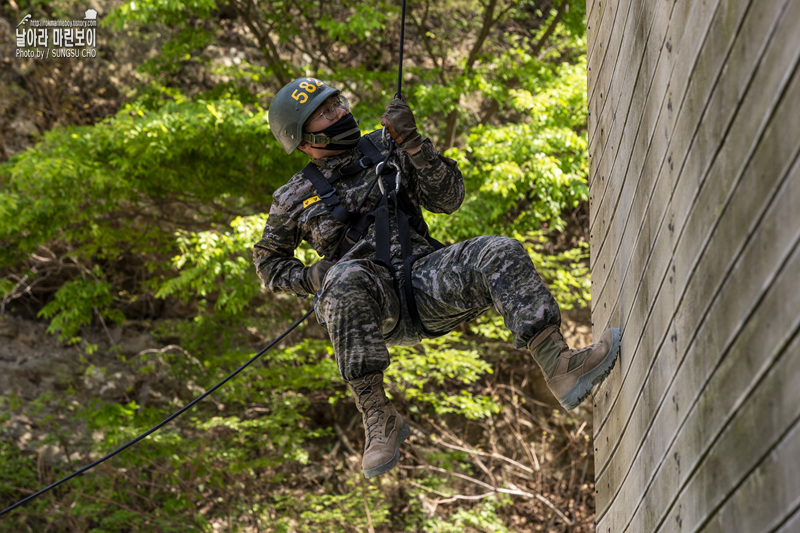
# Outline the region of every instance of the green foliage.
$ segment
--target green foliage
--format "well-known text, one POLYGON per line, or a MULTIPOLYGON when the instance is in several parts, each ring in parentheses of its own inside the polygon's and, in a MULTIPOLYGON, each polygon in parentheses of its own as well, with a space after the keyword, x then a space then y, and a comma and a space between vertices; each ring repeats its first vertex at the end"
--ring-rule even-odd
POLYGON ((105 23, 119 30, 132 26, 150 24, 157 21, 170 26, 175 26, 186 23, 190 17, 195 16, 202 18, 208 17, 211 10, 217 8, 217 2, 213 0, 133 0, 122 4, 116 9, 111 12, 105 20, 105 23))
POLYGON ((237 217, 230 224, 231 232, 220 232, 215 230, 193 233, 182 230, 178 233, 177 243, 181 253, 173 259, 173 264, 179 273, 177 277, 170 279, 158 289, 156 296, 163 298, 174 295, 189 300, 196 300, 205 305, 213 290, 215 302, 214 310, 225 315, 237 315, 242 313, 250 303, 260 292, 260 287, 253 281, 252 244, 257 241, 266 221, 266 217, 258 215, 250 217, 237 217))
POLYGON ((584 241, 578 241, 577 246, 554 254, 548 253, 550 242, 546 234, 533 232, 525 235, 514 235, 525 247, 540 276, 544 279, 550 291, 558 302, 561 310, 571 310, 577 307, 587 307, 591 299, 591 287, 589 277, 589 244, 584 241))
POLYGON ((16 284, 10 280, 6 279, 0 279, 0 299, 4 298, 12 292, 16 284))
MULTIPOLYGON (((75 337, 81 326, 89 325, 94 315, 103 320, 120 325, 124 320, 124 315, 118 310, 111 307, 113 300, 110 283, 96 279, 69 281, 61 286, 55 294, 54 299, 41 309, 39 315, 51 319, 48 333, 59 333, 59 339, 73 344, 79 341, 81 337, 75 337)), ((100 277, 99 269, 95 269, 94 275, 100 277)))
POLYGON ((474 383, 485 374, 493 372, 491 366, 480 358, 476 349, 464 349, 458 335, 452 333, 437 339, 425 339, 418 348, 413 348, 398 346, 390 349, 393 364, 387 369, 386 374, 390 381, 395 382, 411 404, 411 409, 414 413, 421 407, 428 404, 436 414, 458 413, 469 419, 485 418, 499 411, 499 407, 489 396, 472 394, 464 387, 474 383), (444 392, 446 380, 462 387, 457 393, 444 392))
POLYGON ((185 28, 178 33, 161 47, 161 53, 145 62, 139 67, 140 71, 153 75, 159 75, 165 73, 177 73, 188 60, 192 59, 193 53, 203 48, 212 42, 214 35, 213 31, 194 28, 185 28))
MULTIPOLYGON (((0 478, 0 501, 11 504, 21 498, 18 487, 34 487, 38 486, 36 459, 34 455, 21 453, 19 449, 5 439, 0 439, 0 461, 3 465, 3 474, 0 478)), ((43 499, 38 501, 33 501, 27 509, 31 514, 36 513, 43 517, 48 514, 49 503, 43 499)))
MULTIPOLYGON (((195 227, 229 223, 231 212, 256 209, 282 181, 288 171, 284 154, 269 133, 263 110, 250 111, 234 100, 190 101, 175 93, 161 92, 162 100, 149 98, 126 106, 117 114, 94 126, 59 128, 46 133, 41 143, 0 166, 0 180, 5 184, 0 194, 0 267, 18 264, 30 253, 57 240, 59 247, 67 247, 74 262, 88 269, 94 261, 118 262, 137 256, 148 272, 159 272, 168 264, 165 255, 189 244, 190 236, 185 230, 177 240, 175 231, 183 226, 195 227)), ((40 314, 54 321, 50 331, 60 331, 62 340, 74 339, 79 327, 91 322, 92 308, 97 308, 96 315, 117 323, 124 317, 108 306, 134 297, 108 280, 98 281, 75 280, 61 287, 53 300, 40 314)), ((239 312, 259 288, 252 276, 245 274, 246 253, 225 263, 226 268, 240 267, 237 292, 222 292, 221 308, 239 312)), ((165 296, 185 285, 198 271, 186 273, 163 290, 165 296)), ((2 290, 6 294, 14 285, 3 279, 2 290)), ((242 252, 251 246, 252 240, 242 244, 242 252)), ((144 283, 136 291, 148 290, 144 283)))
POLYGON ((276 497, 274 512, 280 517, 276 523, 266 524, 268 530, 278 532, 306 532, 310 533, 323 532, 335 533, 348 530, 363 531, 368 530, 369 526, 379 526, 387 524, 390 511, 390 503, 385 500, 384 495, 375 484, 368 484, 351 474, 346 481, 347 492, 342 494, 310 493, 296 494, 286 497, 276 497), (369 517, 365 513, 365 508, 369 508, 369 517))
MULTIPOLYGON (((264 368, 252 368, 245 379, 229 383, 224 395, 226 403, 240 406, 238 412, 245 409, 257 398, 260 405, 257 416, 243 419, 240 415, 226 416, 215 416, 208 420, 196 419, 195 424, 199 430, 227 436, 228 445, 219 451, 219 459, 236 463, 235 469, 274 466, 287 461, 294 461, 304 464, 308 464, 308 452, 301 446, 304 442, 330 434, 330 428, 309 429, 304 413, 311 406, 306 394, 313 391, 330 390, 337 374, 335 364, 329 356, 329 343, 307 339, 297 344, 268 354, 264 368)), ((239 354, 233 364, 242 363, 249 354, 239 354)), ((211 375, 222 376, 226 371, 218 371, 211 375)))
POLYGON ((490 531, 494 533, 510 533, 514 530, 508 528, 503 522, 502 518, 497 515, 497 510, 510 502, 497 503, 493 498, 482 501, 471 509, 461 508, 446 517, 435 516, 423 519, 419 530, 428 533, 460 533, 472 529, 479 531, 490 531))
POLYGON ((432 226, 436 234, 442 233, 452 240, 461 240, 476 234, 505 233, 511 228, 521 234, 546 228, 561 232, 566 224, 563 215, 572 211, 588 199, 587 177, 588 173, 586 132, 585 57, 578 64, 566 66, 536 93, 521 89, 512 92, 512 104, 517 111, 527 116, 527 121, 499 126, 480 125, 472 129, 465 148, 451 150, 448 154, 459 162, 468 192, 459 214, 472 222, 469 226, 461 224, 452 217, 432 216, 432 226))
MULTIPOLYGON (((76 7, 73 1, 67 0, 20 0, 16 2, 18 9, 12 11, 12 4, 2 8, 6 15, 17 15, 21 18, 24 14, 31 13, 33 19, 34 18, 70 19, 77 16, 83 16, 83 10, 87 8, 82 6, 76 7)), ((14 21, 15 24, 19 21, 14 21)))
POLYGON ((224 220, 229 213, 257 203, 277 187, 284 176, 270 180, 266 169, 286 169, 285 158, 276 151, 277 143, 270 140, 265 113, 261 110, 249 111, 236 101, 175 101, 171 99, 150 110, 157 103, 127 105, 116 115, 94 126, 60 128, 47 132, 39 145, 20 154, 0 167, 6 185, 0 195, 0 210, 4 223, 0 229, 0 265, 10 264, 54 238, 60 238, 75 246, 81 255, 112 258, 121 253, 146 253, 165 249, 175 224, 206 224, 224 220))
POLYGON ((543 253, 544 243, 535 243, 532 251, 529 247, 529 253, 533 258, 539 272, 547 280, 549 289, 556 298, 561 309, 566 311, 582 307, 588 307, 591 299, 591 287, 589 275, 589 247, 587 242, 579 241, 578 246, 553 255, 543 253))
POLYGON ((357 44, 374 38, 377 33, 386 31, 387 12, 382 9, 376 9, 375 5, 362 2, 345 1, 340 2, 338 7, 341 11, 323 14, 314 25, 327 34, 329 38, 333 39, 341 43, 357 44), (347 13, 344 17, 340 16, 342 12, 347 13))
MULTIPOLYGON (((548 241, 542 233, 531 233, 525 236, 516 236, 525 246, 538 272, 563 311, 589 306, 591 299, 591 287, 588 264, 589 260, 588 242, 580 241, 578 246, 553 255, 546 253, 548 241)), ((504 325, 502 317, 493 312, 480 317, 469 325, 470 332, 491 339, 497 339, 508 343, 512 342, 512 334, 504 325)))

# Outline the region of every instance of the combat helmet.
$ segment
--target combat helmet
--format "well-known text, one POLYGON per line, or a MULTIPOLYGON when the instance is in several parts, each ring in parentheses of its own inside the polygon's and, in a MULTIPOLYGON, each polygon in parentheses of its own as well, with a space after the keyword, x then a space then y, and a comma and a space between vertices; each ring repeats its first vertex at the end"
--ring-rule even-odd
POLYGON ((309 77, 304 77, 293 80, 278 91, 269 108, 268 119, 271 130, 288 155, 298 147, 303 138, 303 127, 306 121, 317 108, 324 103, 327 98, 338 95, 340 91, 329 86, 317 79, 309 77))

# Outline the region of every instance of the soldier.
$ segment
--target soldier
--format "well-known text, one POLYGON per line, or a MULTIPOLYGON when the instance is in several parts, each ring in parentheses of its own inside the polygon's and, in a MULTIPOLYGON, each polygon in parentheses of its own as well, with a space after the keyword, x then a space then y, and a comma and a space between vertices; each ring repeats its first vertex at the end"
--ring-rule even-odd
POLYGON ((397 97, 387 108, 381 120, 399 150, 394 151, 379 130, 363 137, 341 92, 313 78, 300 78, 278 91, 268 111, 271 130, 287 153, 298 149, 312 158, 309 164, 275 192, 261 240, 254 247, 254 260, 259 277, 271 291, 288 291, 300 296, 315 295, 316 316, 331 338, 340 374, 350 388, 365 425, 364 475, 369 478, 389 471, 399 460, 399 446, 409 435, 409 427, 384 394, 383 373, 390 363, 387 346, 416 344, 423 338, 443 335, 494 307, 513 333, 515 347, 527 347, 543 371, 550 390, 566 409, 574 409, 611 370, 616 361, 621 335, 616 327, 605 331, 597 344, 571 351, 560 334, 560 309, 540 278, 523 246, 516 240, 500 236, 482 236, 444 247, 428 236, 420 207, 436 213, 453 213, 465 198, 462 176, 455 161, 442 155, 418 132, 413 113, 405 102, 397 97), (306 267, 293 254, 301 240, 305 240, 325 259, 306 267), (388 159, 379 169, 381 177, 376 179, 376 164, 388 159))

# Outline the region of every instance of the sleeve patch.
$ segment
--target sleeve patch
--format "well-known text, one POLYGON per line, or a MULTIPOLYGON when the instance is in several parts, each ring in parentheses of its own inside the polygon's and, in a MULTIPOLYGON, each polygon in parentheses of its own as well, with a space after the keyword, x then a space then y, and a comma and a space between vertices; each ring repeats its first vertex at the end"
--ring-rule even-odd
POLYGON ((303 204, 304 208, 306 208, 320 200, 319 196, 314 196, 312 197, 305 200, 304 200, 303 204))

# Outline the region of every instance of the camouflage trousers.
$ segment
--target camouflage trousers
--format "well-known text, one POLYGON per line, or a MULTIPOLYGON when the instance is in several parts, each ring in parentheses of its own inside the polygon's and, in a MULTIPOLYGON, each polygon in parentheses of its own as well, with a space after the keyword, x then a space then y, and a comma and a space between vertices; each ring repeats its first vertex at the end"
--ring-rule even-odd
MULTIPOLYGON (((547 326, 561 324, 559 307, 541 279, 523 246, 516 240, 500 236, 482 236, 451 245, 422 257, 414 263, 411 277, 420 320, 427 331, 442 335, 494 308, 504 319, 506 327, 512 331, 515 346, 521 348, 547 326)), ((318 320, 327 329, 333 344, 340 375, 347 382, 386 369, 390 362, 387 346, 416 344, 427 335, 415 329, 406 307, 401 272, 396 283, 387 268, 366 259, 339 261, 329 270, 315 304, 318 320)))

